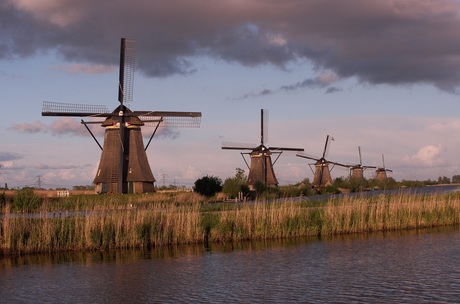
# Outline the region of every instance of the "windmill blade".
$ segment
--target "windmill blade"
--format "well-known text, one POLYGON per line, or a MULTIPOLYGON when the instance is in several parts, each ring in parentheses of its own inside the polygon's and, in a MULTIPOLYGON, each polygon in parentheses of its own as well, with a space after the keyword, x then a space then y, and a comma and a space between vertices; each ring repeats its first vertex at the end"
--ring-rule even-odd
POLYGON ((326 161, 324 162, 330 164, 331 164, 343 167, 345 167, 349 168, 351 166, 344 164, 336 162, 326 161))
POLYGON ((360 146, 358 146, 359 156, 359 163, 362 167, 362 159, 361 150, 360 146))
POLYGON ((252 150, 250 151, 257 149, 257 146, 253 145, 255 144, 243 143, 224 142, 223 141, 221 149, 238 150, 252 150))
POLYGON ((150 126, 156 126, 159 122, 162 123, 158 126, 165 127, 170 127, 174 128, 183 127, 200 127, 201 121, 202 112, 175 112, 153 111, 135 111, 131 113, 126 113, 125 117, 126 116, 134 116, 139 118, 145 125, 150 126))
POLYGON ((388 172, 393 172, 393 170, 387 169, 384 170, 388 172))
POLYGON ((199 112, 188 112, 168 111, 134 111, 130 114, 126 113, 125 116, 130 116, 128 115, 135 116, 143 116, 148 117, 152 116, 161 117, 201 117, 203 113, 199 112))
POLYGON ((268 110, 266 109, 261 109, 261 144, 264 145, 267 141, 268 143, 268 110))
POLYGON ((61 116, 92 117, 106 117, 111 116, 109 111, 105 105, 89 105, 81 104, 59 103, 55 102, 43 101, 42 112, 42 116, 61 116))
POLYGON ((375 169, 379 167, 376 166, 362 166, 363 169, 375 169))
POLYGON ((275 150, 284 151, 298 151, 300 152, 305 150, 302 148, 294 148, 278 147, 268 147, 269 150, 277 151, 275 150))
POLYGON ((303 158, 304 158, 317 161, 321 160, 321 158, 312 157, 304 154, 302 153, 297 153, 296 156, 303 158))
POLYGON ((121 104, 132 101, 133 97, 133 84, 135 65, 135 60, 136 48, 135 50, 136 41, 131 39, 122 38, 121 41, 120 55, 119 80, 119 88, 118 99, 121 104))
POLYGON ((327 135, 325 144, 323 152, 322 158, 325 158, 328 150, 329 139, 334 140, 332 136, 331 138, 329 135, 327 135))

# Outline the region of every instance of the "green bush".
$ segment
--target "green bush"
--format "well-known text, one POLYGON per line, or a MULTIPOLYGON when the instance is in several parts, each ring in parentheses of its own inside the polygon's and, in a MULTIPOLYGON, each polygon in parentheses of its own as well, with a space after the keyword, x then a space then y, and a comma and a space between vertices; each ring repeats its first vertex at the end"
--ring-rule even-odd
POLYGON ((222 181, 220 178, 213 176, 205 176, 195 181, 194 187, 194 191, 202 195, 209 197, 214 196, 218 191, 219 193, 222 189, 222 181))

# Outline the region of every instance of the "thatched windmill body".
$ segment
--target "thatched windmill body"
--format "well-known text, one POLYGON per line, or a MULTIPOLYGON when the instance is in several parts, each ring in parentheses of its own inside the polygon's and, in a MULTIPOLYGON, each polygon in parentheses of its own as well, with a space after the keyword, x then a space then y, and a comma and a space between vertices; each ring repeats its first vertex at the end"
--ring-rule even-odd
MULTIPOLYGON (((328 150, 329 141, 334 139, 328 135, 327 135, 322 157, 318 158, 299 153, 298 152, 297 156, 315 161, 314 166, 315 166, 313 183, 313 187, 318 188, 323 188, 327 186, 332 184, 333 181, 331 176, 331 172, 335 165, 346 167, 348 166, 337 162, 333 162, 326 159, 326 155, 328 150), (329 167, 331 164, 331 168, 329 167)), ((309 164, 311 171, 311 165, 313 164, 309 164)))
POLYGON ((350 170, 350 178, 352 179, 359 180, 364 179, 364 174, 363 174, 366 169, 372 168, 376 168, 378 167, 372 166, 362 165, 362 159, 361 150, 360 146, 358 146, 359 158, 359 164, 349 166, 350 170))
POLYGON ((154 184, 155 180, 148 161, 146 150, 159 127, 199 127, 201 118, 201 112, 132 111, 124 103, 132 101, 132 93, 135 64, 135 41, 122 38, 120 52, 120 68, 119 73, 118 96, 119 105, 110 113, 105 106, 73 104, 50 102, 43 102, 42 116, 60 116, 104 118, 103 121, 81 121, 102 151, 98 169, 93 182, 98 193, 141 193, 154 191, 154 184), (103 148, 99 143, 87 124, 100 124, 105 130, 103 148), (154 130, 146 146, 144 146, 141 130, 141 126, 153 126, 154 130))
POLYGON ((281 155, 285 151, 304 151, 304 148, 291 148, 275 146, 273 147, 269 147, 265 146, 267 134, 267 112, 262 109, 261 112, 261 120, 260 143, 259 145, 247 144, 223 143, 222 149, 241 150, 250 150, 250 152, 240 152, 249 170, 248 179, 248 186, 250 190, 254 190, 256 185, 260 183, 266 186, 277 186, 278 182, 273 167, 281 155), (249 155, 250 159, 250 165, 249 165, 244 155, 249 155), (271 155, 276 155, 276 159, 272 162, 271 155))
POLYGON ((387 172, 394 172, 391 170, 386 168, 385 165, 384 156, 382 153, 382 161, 383 167, 378 167, 375 172, 376 174, 375 180, 376 179, 380 181, 385 181, 387 178, 387 172))

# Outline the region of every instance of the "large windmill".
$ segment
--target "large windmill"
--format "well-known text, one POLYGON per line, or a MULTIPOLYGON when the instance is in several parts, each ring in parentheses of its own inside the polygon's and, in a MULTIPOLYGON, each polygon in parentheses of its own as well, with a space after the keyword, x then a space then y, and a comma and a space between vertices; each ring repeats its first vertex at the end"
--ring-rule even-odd
POLYGON ((384 156, 382 153, 382 161, 383 167, 377 167, 376 172, 375 170, 376 176, 375 178, 380 181, 382 181, 386 180, 387 176, 386 172, 394 172, 391 170, 386 168, 385 165, 384 156))
MULTIPOLYGON (((329 161, 325 158, 328 150, 328 145, 330 140, 334 139, 328 135, 327 135, 322 157, 318 158, 313 157, 298 153, 297 156, 308 159, 316 161, 314 164, 315 168, 314 174, 313 187, 318 188, 323 188, 326 186, 331 185, 333 181, 330 173, 333 168, 336 165, 344 167, 348 166, 337 162, 329 161), (331 169, 328 165, 332 165, 331 169)), ((311 170, 310 163, 309 165, 311 170)))
POLYGON ((81 121, 98 145, 102 151, 99 166, 93 182, 98 193, 138 193, 154 191, 154 185, 155 179, 153 175, 145 152, 159 127, 199 127, 201 119, 201 112, 132 111, 124 103, 132 101, 133 83, 135 64, 135 40, 121 38, 118 94, 119 105, 110 113, 105 106, 97 105, 86 105, 49 102, 43 102, 42 116, 65 116, 99 118, 103 118, 104 120, 81 121), (99 143, 87 124, 100 124, 105 130, 103 148, 99 143), (141 132, 141 126, 155 127, 145 148, 141 132))
POLYGON ((267 112, 262 109, 261 112, 261 123, 260 144, 256 145, 250 144, 245 144, 223 143, 222 149, 243 150, 249 150, 252 152, 240 152, 249 170, 248 179, 248 185, 250 190, 254 190, 257 183, 261 183, 267 186, 277 186, 278 182, 273 167, 278 159, 284 151, 305 151, 301 148, 289 148, 276 146, 272 147, 267 147, 265 146, 267 134, 267 112), (250 155, 250 167, 248 164, 244 155, 250 155), (272 162, 271 155, 277 155, 276 159, 272 162))
POLYGON ((359 158, 359 164, 349 166, 350 170, 350 178, 352 179, 361 180, 359 179, 364 179, 364 175, 363 174, 364 170, 371 168, 378 168, 374 166, 370 166, 362 165, 362 159, 361 150, 360 146, 358 146, 359 158))

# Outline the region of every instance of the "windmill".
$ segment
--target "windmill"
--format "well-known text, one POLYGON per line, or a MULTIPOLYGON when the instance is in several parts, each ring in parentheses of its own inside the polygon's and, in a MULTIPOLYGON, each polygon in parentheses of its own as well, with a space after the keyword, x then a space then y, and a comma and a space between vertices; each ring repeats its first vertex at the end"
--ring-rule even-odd
POLYGON ((276 146, 274 147, 267 147, 265 146, 267 134, 267 111, 261 110, 261 124, 260 143, 259 145, 249 144, 243 144, 223 143, 222 149, 239 150, 249 150, 252 152, 240 152, 249 170, 248 179, 248 185, 250 190, 254 190, 257 183, 261 183, 267 186, 277 186, 278 182, 273 167, 276 162, 284 151, 305 151, 301 148, 289 148, 276 146), (249 165, 244 155, 250 155, 250 167, 249 165), (277 155, 276 159, 272 162, 271 155, 277 155))
MULTIPOLYGON (((328 135, 327 135, 323 153, 321 158, 317 158, 298 153, 297 156, 308 159, 316 161, 314 165, 315 167, 313 185, 316 188, 322 188, 332 184, 332 178, 330 173, 335 165, 346 167, 348 166, 346 165, 335 162, 328 161, 325 157, 326 157, 329 141, 334 139, 328 135), (329 169, 329 165, 332 165, 332 168, 329 169)), ((309 165, 311 170, 310 163, 309 165)))
POLYGON ((352 179, 361 180, 359 179, 364 179, 364 175, 363 174, 364 170, 368 169, 369 168, 378 168, 374 166, 363 166, 362 163, 361 149, 359 145, 358 147, 359 157, 359 164, 349 166, 350 170, 350 178, 352 179))
POLYGON ((138 193, 154 191, 154 184, 155 180, 148 162, 146 150, 159 127, 199 127, 201 119, 201 112, 132 111, 124 103, 132 101, 133 83, 135 64, 135 40, 121 38, 118 95, 119 105, 110 113, 106 106, 94 105, 71 104, 43 101, 42 116, 61 116, 102 118, 102 121, 85 121, 81 118, 81 123, 85 126, 102 151, 98 169, 93 182, 96 186, 96 193, 138 193), (87 124, 100 124, 105 130, 103 148, 99 143, 87 124), (141 130, 141 126, 155 127, 146 146, 144 146, 141 130))
POLYGON ((376 177, 375 178, 380 181, 382 181, 386 180, 387 176, 386 172, 393 172, 392 170, 388 169, 386 169, 385 165, 384 156, 382 153, 382 161, 383 167, 378 167, 375 172, 376 173, 376 177))

